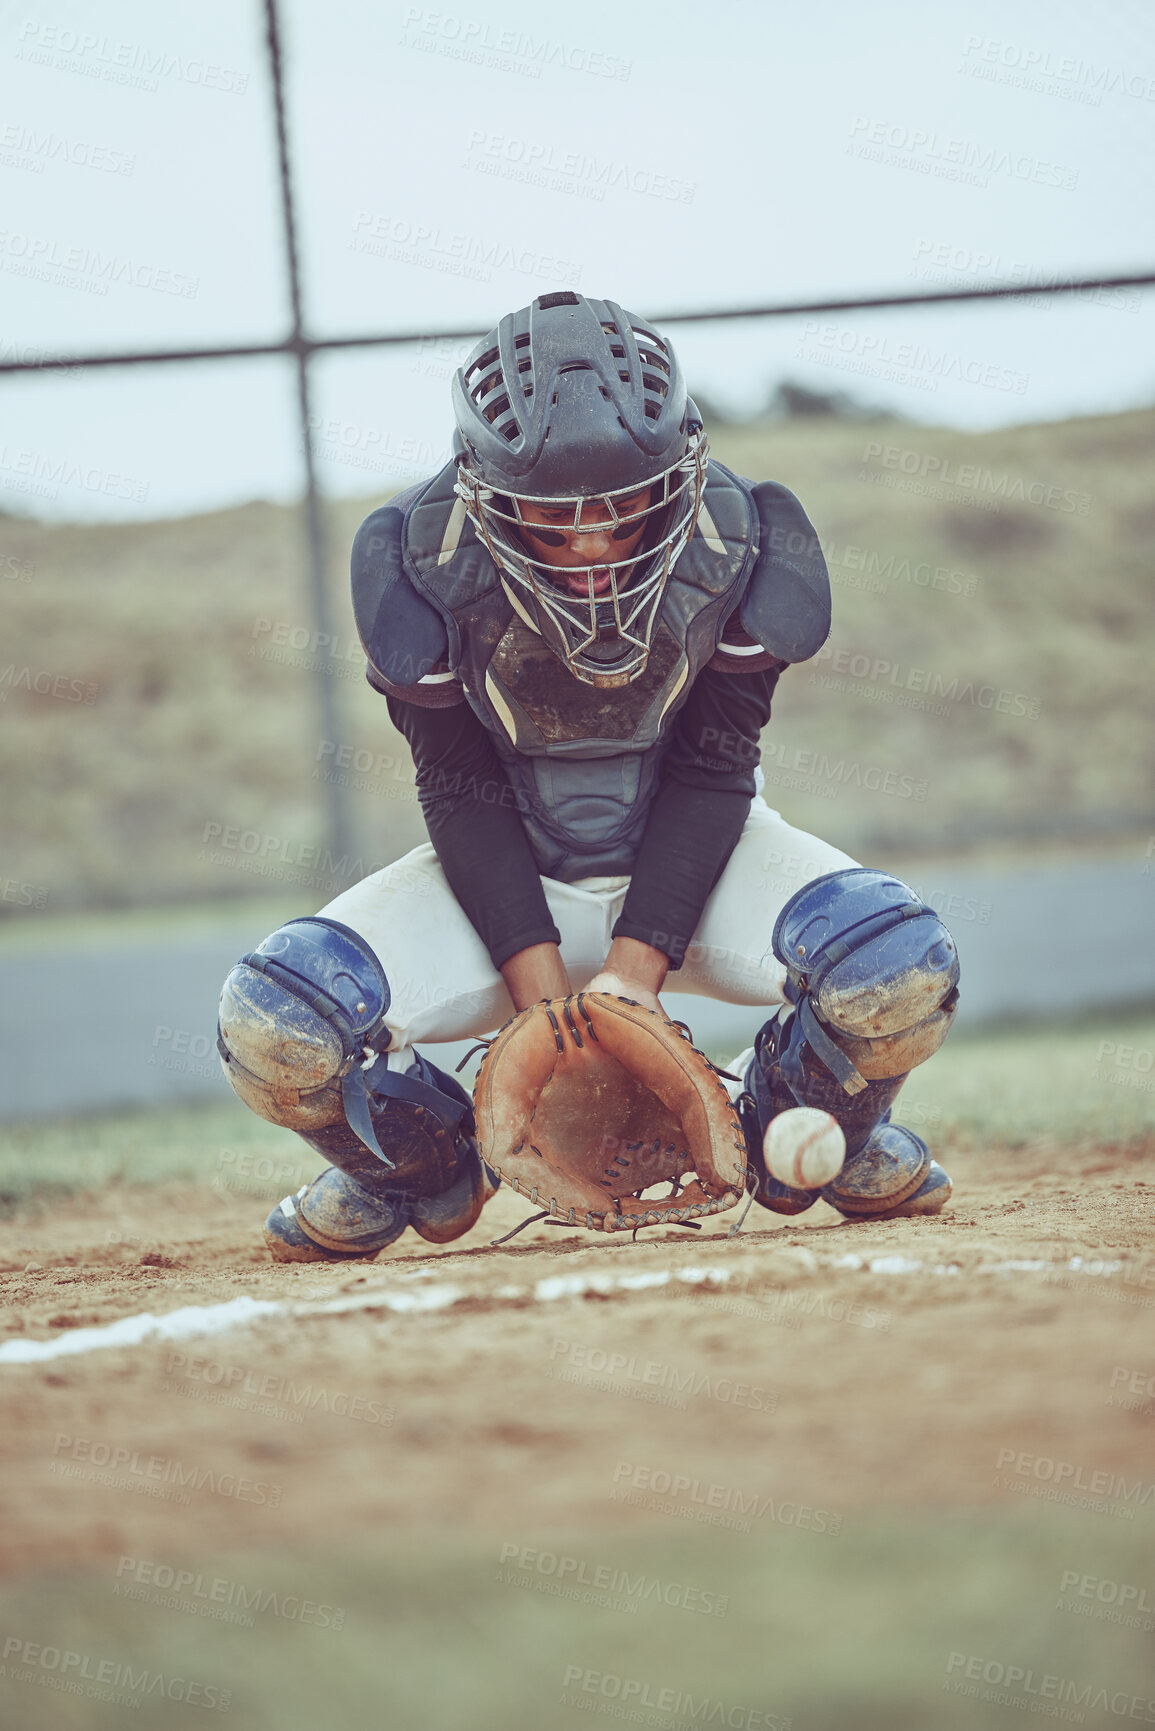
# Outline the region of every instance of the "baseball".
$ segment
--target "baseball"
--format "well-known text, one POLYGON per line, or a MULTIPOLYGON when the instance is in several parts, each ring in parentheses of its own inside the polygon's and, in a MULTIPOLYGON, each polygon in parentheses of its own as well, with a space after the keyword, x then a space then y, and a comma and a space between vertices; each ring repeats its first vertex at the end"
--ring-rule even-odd
POLYGON ((763 1148, 766 1165, 770 1173, 781 1182, 795 1188, 816 1189, 830 1182, 841 1170, 845 1158, 846 1144, 842 1129, 829 1113, 813 1107, 797 1107, 780 1113, 773 1118, 765 1131, 763 1148))

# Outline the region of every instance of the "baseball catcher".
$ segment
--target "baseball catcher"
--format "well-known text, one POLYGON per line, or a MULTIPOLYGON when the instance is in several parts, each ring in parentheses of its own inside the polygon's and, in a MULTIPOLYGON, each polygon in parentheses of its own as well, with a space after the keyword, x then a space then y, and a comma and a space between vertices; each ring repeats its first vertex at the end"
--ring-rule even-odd
POLYGON ((605 1232, 695 1222, 750 1197, 774 1212, 794 1215, 823 1197, 848 1219, 938 1212, 951 1183, 919 1137, 890 1118, 905 1076, 943 1043, 958 1003, 956 948, 938 916, 902 882, 791 826, 762 800, 759 741, 779 676, 820 649, 830 629, 829 583, 817 537, 797 499, 780 484, 742 480, 709 458, 704 430, 669 341, 619 304, 563 291, 507 315, 454 377, 455 455, 443 470, 371 513, 353 543, 351 596, 371 683, 411 747, 429 843, 273 934, 234 967, 222 991, 218 1045, 233 1090, 263 1118, 295 1130, 331 1164, 270 1214, 264 1234, 275 1259, 326 1260, 374 1256, 409 1227, 435 1243, 465 1234, 502 1180, 554 1221, 605 1232), (712 1068, 657 996, 669 977, 681 991, 767 1009, 769 1017, 730 1078, 712 1068), (842 1169, 817 1189, 782 1182, 765 1160, 770 1127, 800 1106, 830 1114, 846 1142, 842 1169), (470 1037, 487 1043, 473 1098, 417 1046, 470 1037))

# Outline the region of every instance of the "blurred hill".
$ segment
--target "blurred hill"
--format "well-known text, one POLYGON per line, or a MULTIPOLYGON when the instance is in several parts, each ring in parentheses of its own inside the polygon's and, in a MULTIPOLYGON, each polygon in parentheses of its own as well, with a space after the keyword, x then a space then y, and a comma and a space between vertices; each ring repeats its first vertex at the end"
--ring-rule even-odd
MULTIPOLYGON (((711 430, 714 455, 747 477, 778 479, 799 494, 828 553, 835 600, 834 634, 821 657, 784 675, 764 743, 767 799, 793 821, 863 856, 878 848, 960 852, 974 839, 1000 835, 1076 837, 1153 823, 1151 543, 1155 511, 1150 485, 1155 410, 975 434, 820 414, 711 430)), ((337 642, 310 643, 303 523, 297 510, 260 503, 187 519, 143 524, 52 526, 0 515, 0 588, 7 618, 0 660, 1 913, 237 897, 293 884, 308 907, 424 838, 407 750, 390 725, 383 701, 367 688, 347 598, 347 550, 358 522, 384 495, 329 505, 337 642), (349 776, 360 842, 356 859, 324 859, 321 796, 325 774, 349 776), (318 677, 336 679, 344 718, 341 740, 321 740, 314 693, 318 677)))

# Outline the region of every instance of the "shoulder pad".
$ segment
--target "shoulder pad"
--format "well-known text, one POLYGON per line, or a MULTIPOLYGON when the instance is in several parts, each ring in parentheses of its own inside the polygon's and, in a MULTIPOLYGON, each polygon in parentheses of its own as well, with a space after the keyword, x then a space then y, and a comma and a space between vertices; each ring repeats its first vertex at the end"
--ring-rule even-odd
POLYGON ((831 619, 830 585, 825 559, 816 533, 795 495, 778 483, 763 481, 751 486, 759 520, 759 554, 735 618, 752 641, 761 645, 767 653, 787 663, 803 662, 815 654, 829 635, 831 619))
POLYGON ((367 677, 374 689, 429 706, 460 700, 460 686, 450 668, 446 625, 433 605, 418 594, 406 570, 402 553, 405 511, 402 505, 392 501, 371 514, 360 527, 354 541, 351 560, 352 598, 356 626, 368 660, 367 677))

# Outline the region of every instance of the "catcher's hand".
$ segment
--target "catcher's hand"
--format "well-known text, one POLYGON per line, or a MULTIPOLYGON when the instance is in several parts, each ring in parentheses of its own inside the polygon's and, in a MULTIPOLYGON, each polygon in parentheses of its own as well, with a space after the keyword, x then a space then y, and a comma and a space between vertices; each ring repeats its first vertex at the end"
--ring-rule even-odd
POLYGON ((746 1142, 739 1118, 716 1071, 681 1029, 663 1015, 623 998, 603 993, 582 993, 532 1005, 507 1023, 493 1039, 480 1066, 473 1095, 480 1156, 512 1187, 562 1222, 610 1232, 666 1222, 676 1223, 727 1210, 740 1200, 746 1185, 746 1142), (664 1183, 670 1189, 657 1197, 645 1193, 664 1183))
POLYGON ((626 982, 619 974, 603 971, 590 981, 583 993, 601 993, 628 999, 665 1017, 666 1013, 655 992, 631 980, 626 982))

